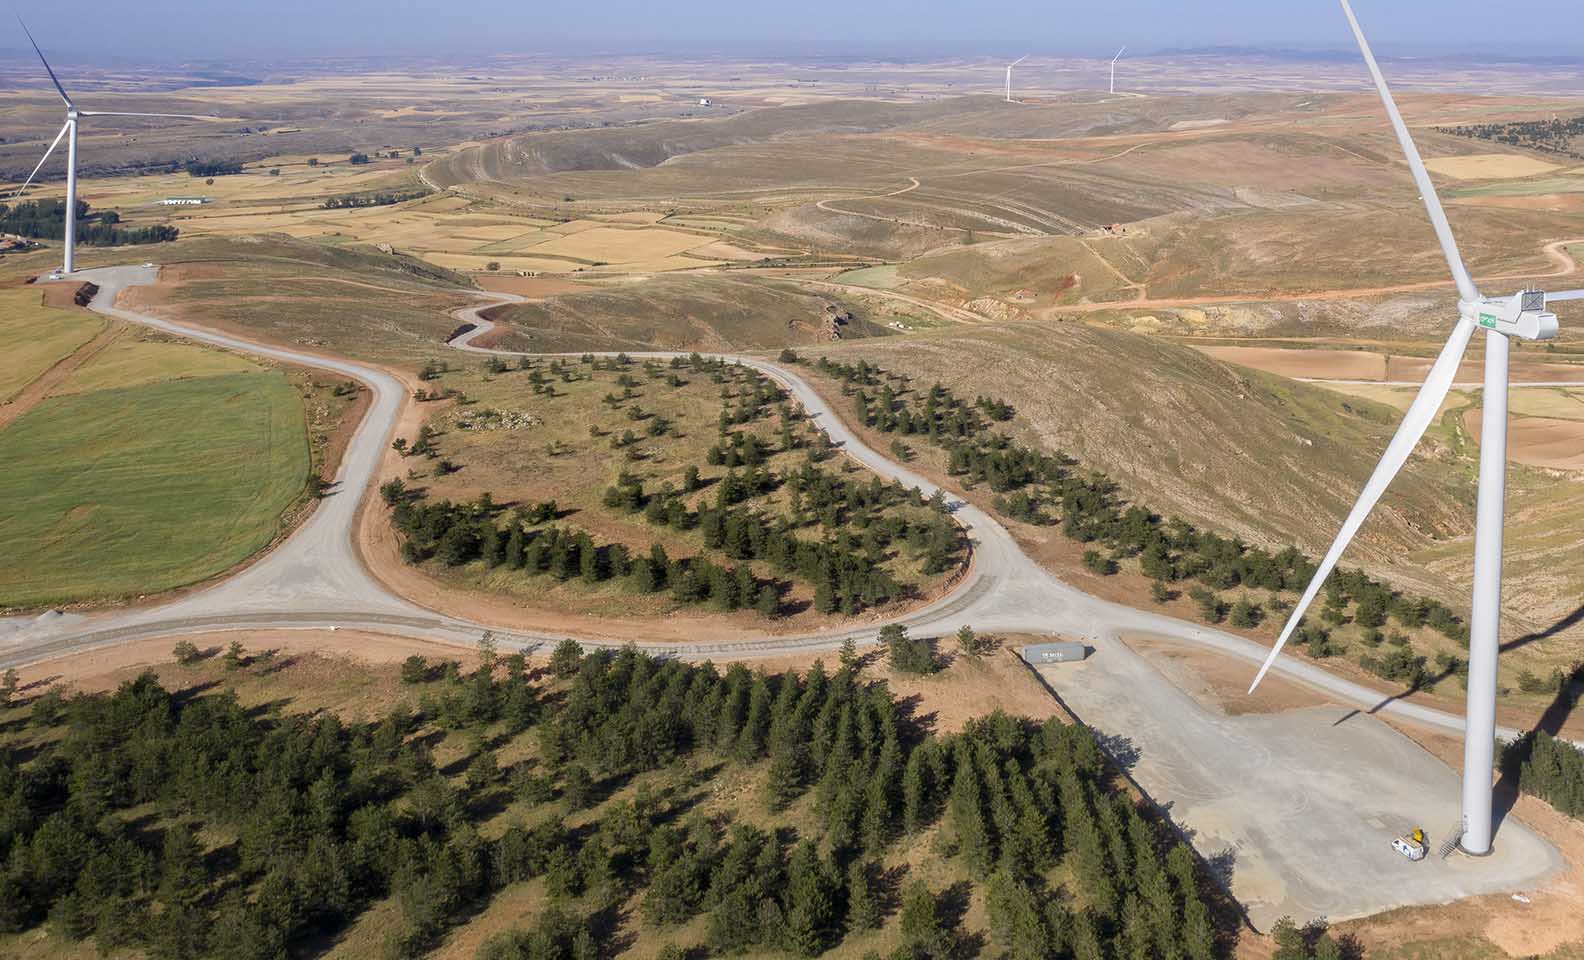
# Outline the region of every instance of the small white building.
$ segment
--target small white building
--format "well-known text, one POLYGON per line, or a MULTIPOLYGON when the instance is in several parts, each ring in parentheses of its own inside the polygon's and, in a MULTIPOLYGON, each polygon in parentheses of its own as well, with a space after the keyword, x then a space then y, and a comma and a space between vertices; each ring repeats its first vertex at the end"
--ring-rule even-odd
POLYGON ((698 105, 702 107, 710 107, 712 103, 710 98, 705 97, 698 100, 698 105))
POLYGON ((200 196, 188 196, 184 197, 168 197, 158 201, 158 205, 175 206, 194 206, 203 205, 211 202, 211 198, 200 196))

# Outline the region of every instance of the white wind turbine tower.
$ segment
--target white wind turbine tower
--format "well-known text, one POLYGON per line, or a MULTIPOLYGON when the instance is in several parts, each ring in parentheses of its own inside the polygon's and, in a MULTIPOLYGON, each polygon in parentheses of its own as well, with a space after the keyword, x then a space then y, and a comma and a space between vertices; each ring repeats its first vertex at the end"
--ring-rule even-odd
POLYGON ((216 119, 212 117, 176 114, 99 111, 80 110, 63 88, 26 26, 19 18, 19 22, 38 56, 55 88, 66 105, 66 118, 64 124, 35 168, 14 196, 20 196, 33 181, 62 139, 67 138, 67 169, 62 274, 74 273, 74 252, 76 233, 77 166, 79 118, 92 116, 153 117, 184 119, 216 119))
POLYGON ((1558 293, 1523 291, 1508 297, 1484 297, 1476 287, 1467 270, 1434 187, 1348 0, 1340 1, 1398 139, 1457 287, 1460 317, 1398 429, 1251 686, 1250 693, 1265 676, 1342 554, 1395 475, 1400 471, 1452 387, 1464 351, 1475 331, 1483 327, 1485 340, 1483 409, 1476 516, 1476 534, 1467 695, 1460 846, 1471 855, 1489 854, 1493 832, 1492 781, 1502 565, 1510 339, 1548 341, 1558 334, 1557 318, 1545 308, 1550 301, 1584 299, 1584 289, 1558 293))
POLYGON ((1121 56, 1125 52, 1126 46, 1124 45, 1117 53, 1110 62, 1110 79, 1109 92, 1115 95, 1115 87, 1116 65, 1121 56))
POLYGON ((1013 68, 1027 59, 1031 55, 1025 55, 1017 60, 1007 65, 1005 69, 1005 100, 1009 103, 1013 102, 1011 95, 1011 85, 1013 68))

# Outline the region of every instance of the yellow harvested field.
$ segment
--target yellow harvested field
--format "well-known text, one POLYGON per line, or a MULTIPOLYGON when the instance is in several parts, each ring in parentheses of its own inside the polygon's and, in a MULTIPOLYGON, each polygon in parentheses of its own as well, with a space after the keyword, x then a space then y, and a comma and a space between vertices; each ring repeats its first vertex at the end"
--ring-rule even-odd
POLYGON ((647 225, 656 223, 666 218, 666 214, 652 211, 630 211, 614 214, 600 215, 598 219, 608 222, 642 224, 647 225))
POLYGON ((535 247, 535 253, 614 263, 631 263, 668 257, 708 242, 696 235, 663 229, 626 229, 607 226, 601 226, 548 241, 535 247))
POLYGON ((174 380, 259 370, 259 366, 238 355, 215 349, 194 349, 190 343, 151 339, 138 339, 136 335, 124 333, 101 352, 71 374, 51 395, 60 396, 174 380))
POLYGON ((1551 172, 1560 169, 1557 165, 1526 156, 1511 154, 1482 154, 1474 155, 1426 159, 1425 166, 1433 172, 1458 179, 1468 180, 1522 178, 1551 172))
POLYGON ((735 261, 748 261, 764 259, 771 255, 766 253, 751 251, 723 241, 713 241, 697 247, 691 248, 688 252, 691 256, 716 260, 735 261))
POLYGON ((502 272, 522 270, 543 273, 568 273, 578 269, 580 265, 571 261, 509 256, 448 253, 427 253, 424 259, 439 266, 461 271, 485 271, 489 263, 498 263, 502 272))
POLYGON ((1546 417, 1570 420, 1584 420, 1584 391, 1555 388, 1538 388, 1512 391, 1509 401, 1509 410, 1514 415, 1530 417, 1546 417))
POLYGON ((476 239, 482 242, 497 242, 522 237, 527 234, 536 234, 541 231, 526 230, 521 223, 502 223, 493 225, 471 225, 458 227, 456 236, 468 239, 476 239))
MULTIPOLYGON (((1405 413, 1418 393, 1418 387, 1394 386, 1370 383, 1350 383, 1346 384, 1325 384, 1326 389, 1349 396, 1386 404, 1405 413)), ((1472 397, 1468 391, 1452 390, 1437 412, 1437 419, 1449 410, 1459 408, 1469 403, 1472 397)))
POLYGON ((547 228, 549 232, 562 235, 569 235, 605 226, 601 221, 577 219, 556 224, 547 228))
POLYGON ((590 285, 557 278, 527 277, 520 277, 514 274, 505 274, 489 272, 478 277, 477 282, 480 288, 494 292, 506 292, 530 298, 543 298, 563 294, 588 292, 590 285))
MULTIPOLYGON (((712 259, 701 259, 688 255, 681 255, 649 260, 642 260, 620 263, 620 272, 629 272, 637 274, 645 274, 662 273, 681 270, 688 270, 721 265, 723 261, 712 259)), ((606 270, 606 268, 591 268, 597 270, 606 270)))
POLYGON ((40 287, 24 287, 15 289, 0 290, 0 348, 7 358, 0 366, 0 403, 8 402, 15 394, 57 363, 97 336, 105 327, 103 318, 83 312, 43 307, 40 287))
MULTIPOLYGON (((1517 417, 1510 422, 1508 432, 1508 461, 1537 467, 1566 470, 1584 470, 1584 421, 1555 419, 1538 417, 1517 417)), ((1463 416, 1464 426, 1478 443, 1481 433, 1481 410, 1470 408, 1463 416)))

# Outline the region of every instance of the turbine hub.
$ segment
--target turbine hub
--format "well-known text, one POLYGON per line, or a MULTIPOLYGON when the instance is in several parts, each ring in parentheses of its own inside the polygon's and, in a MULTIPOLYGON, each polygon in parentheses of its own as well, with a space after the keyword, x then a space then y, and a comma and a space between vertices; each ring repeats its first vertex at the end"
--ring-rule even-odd
POLYGON ((1460 314, 1466 319, 1480 327, 1513 338, 1534 341, 1552 340, 1558 335, 1559 327, 1556 315, 1547 310, 1547 297, 1544 291, 1525 290, 1511 296, 1459 302, 1460 314))

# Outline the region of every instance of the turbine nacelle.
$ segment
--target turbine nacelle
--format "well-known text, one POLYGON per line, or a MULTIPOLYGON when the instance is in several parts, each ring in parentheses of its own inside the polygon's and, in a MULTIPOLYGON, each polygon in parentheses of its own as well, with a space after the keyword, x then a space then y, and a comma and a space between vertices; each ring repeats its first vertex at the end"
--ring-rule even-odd
POLYGON ((1555 339, 1559 331, 1557 316, 1546 309, 1547 295, 1544 291, 1531 290, 1520 292, 1509 297, 1491 298, 1460 302, 1459 310, 1462 317, 1482 328, 1500 333, 1508 337, 1534 341, 1545 341, 1555 339))

